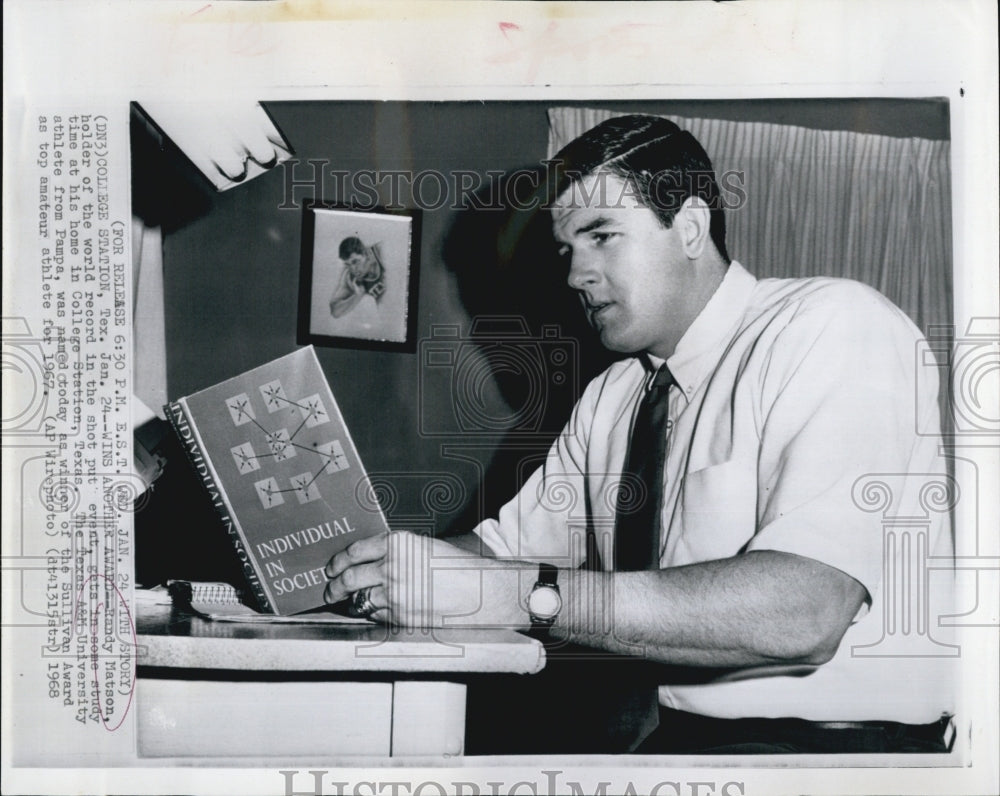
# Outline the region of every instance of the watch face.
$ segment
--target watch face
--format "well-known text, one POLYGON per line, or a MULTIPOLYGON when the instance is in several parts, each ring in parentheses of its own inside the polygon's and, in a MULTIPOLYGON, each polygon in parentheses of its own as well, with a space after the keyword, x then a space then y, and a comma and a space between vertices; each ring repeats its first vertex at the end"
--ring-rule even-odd
POLYGON ((531 614, 540 618, 547 618, 556 616, 561 608, 561 598, 559 593, 556 589, 542 586, 535 589, 529 595, 528 607, 531 614))

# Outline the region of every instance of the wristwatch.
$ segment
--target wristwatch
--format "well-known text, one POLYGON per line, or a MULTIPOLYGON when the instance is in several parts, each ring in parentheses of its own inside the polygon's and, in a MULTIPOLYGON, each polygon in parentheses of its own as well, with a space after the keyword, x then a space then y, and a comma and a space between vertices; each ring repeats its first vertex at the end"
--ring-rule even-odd
POLYGON ((545 563, 540 563, 538 578, 529 594, 527 604, 532 630, 537 631, 547 631, 555 621, 562 607, 562 599, 557 582, 558 570, 555 566, 545 563))

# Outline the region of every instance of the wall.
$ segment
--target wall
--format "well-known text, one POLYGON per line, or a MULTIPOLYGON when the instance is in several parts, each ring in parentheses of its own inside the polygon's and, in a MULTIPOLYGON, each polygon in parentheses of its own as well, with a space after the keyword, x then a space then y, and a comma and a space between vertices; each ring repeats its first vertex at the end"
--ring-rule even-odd
MULTIPOLYGON (((293 350, 296 340, 301 210, 284 208, 288 172, 278 169, 230 192, 178 191, 160 199, 159 212, 163 224, 168 354, 169 397, 185 394, 293 350)), ((419 396, 420 354, 324 348, 317 351, 366 465, 372 472, 388 474, 399 495, 391 516, 397 527, 467 525, 505 500, 568 413, 573 395, 543 379, 541 395, 528 393, 524 375, 498 373, 486 378, 477 396, 496 417, 541 400, 541 434, 516 451, 502 444, 502 434, 468 435, 458 440, 421 434, 450 424, 454 385, 443 379, 419 396), (490 490, 480 495, 479 484, 489 472, 490 490)), ((571 103, 267 103, 267 108, 296 151, 296 180, 310 177, 305 161, 318 158, 336 169, 468 170, 481 174, 535 166, 546 150, 546 106, 571 103)), ((563 345, 579 354, 574 370, 581 384, 607 362, 580 321, 573 299, 561 287, 562 276, 548 268, 545 221, 523 214, 461 212, 446 208, 423 213, 417 334, 426 339, 439 324, 458 324, 468 332, 470 316, 487 312, 522 315, 536 334, 544 321, 561 325, 563 345)), ((948 138, 948 104, 935 100, 585 102, 622 110, 773 122, 903 136, 948 138)), ((330 180, 322 198, 343 200, 330 180)), ((314 193, 309 187, 295 190, 299 202, 314 193)), ((140 194, 156 188, 143 184, 140 194)))

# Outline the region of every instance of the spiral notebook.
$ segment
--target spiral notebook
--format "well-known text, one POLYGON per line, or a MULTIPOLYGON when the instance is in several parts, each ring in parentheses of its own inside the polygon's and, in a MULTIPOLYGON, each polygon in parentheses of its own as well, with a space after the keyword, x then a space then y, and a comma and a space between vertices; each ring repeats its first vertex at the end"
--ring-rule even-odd
POLYGON ((174 609, 190 611, 202 618, 218 621, 277 624, 371 624, 372 620, 349 616, 339 612, 333 606, 290 616, 260 613, 245 603, 245 593, 227 582, 202 582, 182 580, 169 580, 167 584, 167 591, 174 609))

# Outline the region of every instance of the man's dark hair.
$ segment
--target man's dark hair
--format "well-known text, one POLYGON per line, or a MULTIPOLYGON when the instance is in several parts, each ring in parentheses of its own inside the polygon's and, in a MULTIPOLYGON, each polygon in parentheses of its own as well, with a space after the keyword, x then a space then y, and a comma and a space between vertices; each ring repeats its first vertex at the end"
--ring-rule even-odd
POLYGON ((566 145, 553 159, 555 179, 551 182, 550 203, 573 184, 598 171, 614 174, 632 184, 642 202, 654 212, 664 227, 669 228, 684 201, 691 197, 699 197, 710 210, 710 237, 723 260, 730 263, 725 240, 725 218, 715 173, 707 153, 692 135, 667 119, 646 115, 627 115, 609 119, 586 132, 566 145))
POLYGON ((366 248, 361 240, 357 236, 353 236, 342 239, 339 248, 339 258, 344 261, 354 254, 359 254, 363 256, 367 254, 366 248))

